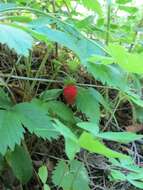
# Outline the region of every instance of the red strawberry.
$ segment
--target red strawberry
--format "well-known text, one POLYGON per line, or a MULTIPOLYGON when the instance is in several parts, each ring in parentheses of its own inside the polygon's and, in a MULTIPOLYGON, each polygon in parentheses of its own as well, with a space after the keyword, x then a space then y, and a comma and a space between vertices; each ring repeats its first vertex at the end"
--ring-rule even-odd
POLYGON ((77 93, 77 87, 76 86, 72 84, 69 84, 65 86, 63 92, 63 94, 65 99, 68 104, 73 105, 76 99, 77 93))

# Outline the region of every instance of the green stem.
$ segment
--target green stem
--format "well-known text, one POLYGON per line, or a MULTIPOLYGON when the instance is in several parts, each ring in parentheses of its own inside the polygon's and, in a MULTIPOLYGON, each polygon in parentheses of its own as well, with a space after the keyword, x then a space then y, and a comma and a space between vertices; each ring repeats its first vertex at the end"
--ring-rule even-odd
POLYGON ((115 107, 111 115, 104 128, 103 130, 104 132, 113 118, 114 118, 114 119, 116 122, 115 117, 115 112, 116 112, 118 107, 120 104, 122 100, 122 97, 121 99, 120 94, 121 96, 120 91, 116 98, 117 100, 115 107))
MULTIPOLYGON (((35 78, 38 78, 46 63, 48 58, 49 53, 48 49, 43 59, 37 72, 35 78)), ((31 86, 31 92, 33 90, 36 84, 36 80, 33 80, 33 82, 31 86)))

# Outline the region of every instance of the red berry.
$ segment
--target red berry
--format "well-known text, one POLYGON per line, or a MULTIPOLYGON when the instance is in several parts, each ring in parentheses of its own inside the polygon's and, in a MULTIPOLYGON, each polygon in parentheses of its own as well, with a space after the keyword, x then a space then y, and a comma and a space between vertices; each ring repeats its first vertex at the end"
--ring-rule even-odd
POLYGON ((77 93, 77 87, 75 85, 71 84, 70 85, 66 85, 64 88, 63 93, 65 99, 68 104, 73 105, 76 99, 77 93))

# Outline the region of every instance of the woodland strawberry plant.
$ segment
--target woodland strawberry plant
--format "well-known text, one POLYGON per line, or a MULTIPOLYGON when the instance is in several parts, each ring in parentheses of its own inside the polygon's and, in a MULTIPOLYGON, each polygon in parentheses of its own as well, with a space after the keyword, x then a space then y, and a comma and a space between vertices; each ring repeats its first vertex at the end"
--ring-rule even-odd
MULTIPOLYGON (((143 71, 142 24, 142 6, 138 8, 132 0, 101 1, 93 0, 83 0, 71 1, 67 0, 43 1, 38 1, 13 0, 0 2, 0 31, 1 57, 5 51, 12 63, 4 68, 5 56, 2 60, 0 76, 1 77, 0 100, 0 171, 2 177, 4 171, 11 170, 14 176, 18 179, 19 185, 19 189, 29 188, 29 184, 38 183, 38 188, 48 189, 81 190, 99 189, 102 187, 98 184, 94 185, 92 179, 96 178, 96 172, 89 173, 90 168, 96 161, 92 160, 91 165, 89 160, 87 154, 101 156, 106 167, 104 169, 109 182, 113 184, 128 184, 129 188, 138 188, 143 189, 143 180, 142 153, 139 153, 137 148, 142 142, 143 136, 140 130, 130 126, 129 131, 118 119, 118 110, 126 108, 128 106, 131 113, 132 121, 132 125, 143 124, 142 75, 143 71), (36 150, 44 147, 39 143, 38 139, 43 139, 42 144, 47 143, 53 143, 53 148, 55 140, 62 142, 64 154, 63 158, 52 157, 57 159, 49 174, 45 159, 37 165, 36 150), (83 7, 88 15, 79 12, 78 7, 83 7)), ((4 183, 6 188, 14 189, 13 187, 4 183)), ((38 158, 42 155, 47 156, 45 152, 41 152, 38 158)))

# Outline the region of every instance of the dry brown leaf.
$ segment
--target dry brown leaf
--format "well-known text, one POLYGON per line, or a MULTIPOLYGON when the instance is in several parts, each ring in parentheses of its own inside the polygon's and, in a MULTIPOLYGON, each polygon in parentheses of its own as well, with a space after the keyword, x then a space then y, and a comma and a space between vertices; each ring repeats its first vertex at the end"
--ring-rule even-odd
POLYGON ((136 125, 131 125, 127 127, 126 126, 126 131, 131 132, 138 132, 143 131, 143 125, 141 124, 134 124, 136 125))

